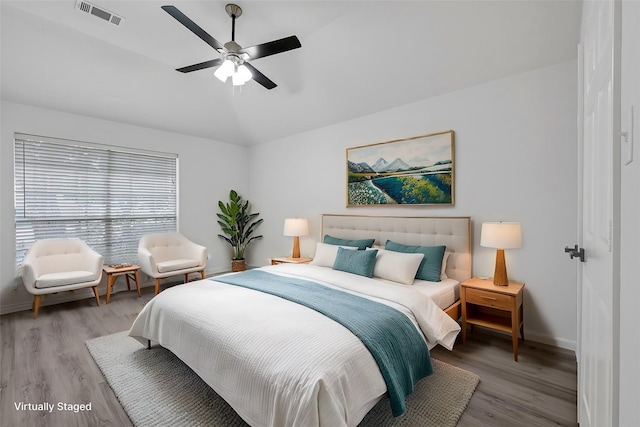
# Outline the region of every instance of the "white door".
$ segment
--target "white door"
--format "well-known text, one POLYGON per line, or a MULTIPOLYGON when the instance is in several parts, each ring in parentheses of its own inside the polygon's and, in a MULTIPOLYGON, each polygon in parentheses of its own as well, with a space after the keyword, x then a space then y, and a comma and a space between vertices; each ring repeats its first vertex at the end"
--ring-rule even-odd
POLYGON ((582 38, 582 103, 579 109, 582 113, 582 176, 582 200, 581 245, 586 251, 585 262, 580 263, 579 281, 578 382, 578 416, 581 427, 606 427, 615 425, 617 411, 613 397, 618 383, 616 361, 619 325, 615 317, 618 313, 613 308, 617 306, 613 265, 616 254, 614 238, 617 214, 615 200, 616 170, 619 174, 619 163, 614 146, 619 128, 619 95, 617 71, 619 56, 616 52, 616 16, 618 5, 612 0, 602 1, 587 1, 583 3, 582 38))

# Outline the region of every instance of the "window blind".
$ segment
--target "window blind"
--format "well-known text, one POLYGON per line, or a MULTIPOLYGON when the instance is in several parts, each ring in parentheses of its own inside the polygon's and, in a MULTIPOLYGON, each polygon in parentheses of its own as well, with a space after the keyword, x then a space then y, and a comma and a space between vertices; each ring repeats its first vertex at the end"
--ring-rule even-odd
POLYGON ((105 264, 136 263, 139 238, 148 233, 177 231, 177 155, 127 150, 114 147, 16 134, 14 150, 16 249, 17 264, 20 265, 28 249, 34 241, 48 238, 65 237, 79 237, 105 257, 105 264))

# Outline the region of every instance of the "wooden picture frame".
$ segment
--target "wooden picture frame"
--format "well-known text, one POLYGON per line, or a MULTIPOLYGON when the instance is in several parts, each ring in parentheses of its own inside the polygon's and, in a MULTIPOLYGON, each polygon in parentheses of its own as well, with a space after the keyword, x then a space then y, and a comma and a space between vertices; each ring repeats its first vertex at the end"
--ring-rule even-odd
POLYGON ((346 168, 347 182, 346 187, 347 207, 363 206, 412 205, 454 206, 454 130, 449 130, 415 137, 349 148, 346 151, 346 168))

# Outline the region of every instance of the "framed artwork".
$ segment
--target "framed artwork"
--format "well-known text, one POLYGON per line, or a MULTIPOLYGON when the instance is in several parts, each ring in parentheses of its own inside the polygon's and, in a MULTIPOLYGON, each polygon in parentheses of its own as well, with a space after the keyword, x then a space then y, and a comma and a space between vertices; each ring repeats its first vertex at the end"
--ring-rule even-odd
POLYGON ((347 207, 377 205, 454 205, 454 130, 438 133, 350 148, 346 149, 347 171, 347 207))

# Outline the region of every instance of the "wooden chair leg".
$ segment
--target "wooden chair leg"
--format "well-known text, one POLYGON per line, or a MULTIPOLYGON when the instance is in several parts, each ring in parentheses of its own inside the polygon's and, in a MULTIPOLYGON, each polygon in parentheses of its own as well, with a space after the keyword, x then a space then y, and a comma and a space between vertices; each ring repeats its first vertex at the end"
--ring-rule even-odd
POLYGON ((155 295, 159 294, 160 290, 160 279, 158 278, 156 278, 155 283, 155 295))
POLYGON ((98 306, 100 306, 100 302, 99 297, 97 286, 93 286, 92 288, 96 299, 97 305, 98 306))
POLYGON ((140 284, 139 279, 138 270, 135 270, 134 275, 134 279, 135 281, 138 294, 139 298, 141 295, 140 284))
POLYGON ((205 278, 205 273, 204 269, 200 271, 201 277, 204 281, 205 278))
POLYGON ((37 319, 40 305, 41 301, 41 295, 34 295, 33 306, 34 316, 34 320, 37 319))
POLYGON ((189 274, 187 273, 185 274, 184 275, 184 282, 185 284, 188 283, 188 278, 189 274))

